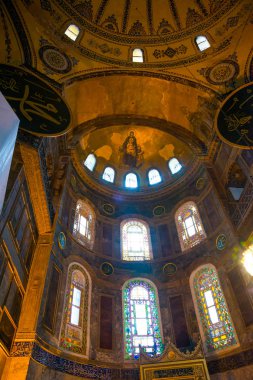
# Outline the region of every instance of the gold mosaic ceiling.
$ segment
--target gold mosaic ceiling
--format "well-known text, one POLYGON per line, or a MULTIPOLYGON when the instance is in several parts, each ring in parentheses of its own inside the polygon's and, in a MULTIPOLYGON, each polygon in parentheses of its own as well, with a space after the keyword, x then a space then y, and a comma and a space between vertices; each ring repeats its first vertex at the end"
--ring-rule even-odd
POLYGON ((152 42, 154 37, 161 37, 180 33, 182 37, 186 36, 185 32, 190 29, 194 28, 195 33, 208 27, 229 11, 234 4, 239 1, 223 0, 82 0, 53 0, 53 2, 73 20, 75 20, 80 26, 104 37, 117 34, 119 39, 127 34, 128 38, 125 42, 131 41, 131 37, 145 37, 147 42, 152 42))
POLYGON ((150 169, 158 168, 162 179, 161 183, 155 186, 157 189, 161 189, 180 179, 188 173, 194 164, 194 155, 190 147, 185 143, 171 134, 157 129, 145 126, 137 125, 126 126, 122 125, 116 125, 114 126, 98 129, 82 136, 75 152, 75 165, 79 172, 81 177, 87 174, 94 180, 99 180, 101 185, 108 186, 108 182, 102 181, 102 174, 107 166, 114 168, 116 172, 114 187, 120 189, 124 188, 124 181, 125 175, 129 172, 133 172, 137 174, 141 190, 151 190, 148 181, 148 173, 150 169), (173 176, 168 167, 168 163, 172 157, 177 157, 183 168, 177 175, 173 176), (96 156, 96 164, 93 173, 84 168, 84 161, 91 152, 96 156))

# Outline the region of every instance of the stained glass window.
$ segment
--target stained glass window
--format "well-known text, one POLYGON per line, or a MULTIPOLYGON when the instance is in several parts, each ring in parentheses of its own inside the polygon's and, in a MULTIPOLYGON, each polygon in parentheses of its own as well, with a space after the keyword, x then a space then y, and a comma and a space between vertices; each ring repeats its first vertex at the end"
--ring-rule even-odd
POLYGON ((78 240, 78 241, 87 246, 91 248, 93 246, 95 229, 95 214, 92 208, 89 204, 89 203, 83 200, 78 200, 78 201, 76 205, 75 217, 73 229, 73 234, 78 240))
POLYGON ((195 308, 199 323, 203 342, 207 352, 212 352, 218 350, 222 350, 238 344, 236 333, 230 315, 221 287, 216 269, 213 265, 209 264, 200 267, 190 276, 192 295, 195 302, 195 308))
POLYGON ((200 243, 206 236, 200 217, 197 207, 195 203, 190 201, 181 206, 177 211, 175 215, 175 219, 178 233, 181 247, 182 251, 191 248, 196 245, 200 243))
POLYGON ((152 257, 152 252, 150 239, 150 235, 148 226, 145 222, 134 219, 129 219, 131 220, 126 220, 122 222, 121 227, 121 236, 122 258, 124 260, 133 261, 137 261, 150 260, 152 257))
POLYGON ((197 36, 195 39, 195 41, 199 50, 202 51, 206 50, 207 49, 211 46, 208 40, 205 36, 197 36))
POLYGON ((88 335, 89 315, 90 291, 90 279, 85 269, 78 264, 75 263, 70 265, 68 272, 67 283, 65 297, 63 317, 60 339, 60 345, 63 349, 80 354, 87 355, 88 351, 88 335))
POLYGON ((151 169, 148 173, 149 184, 152 185, 156 184, 161 182, 161 176, 158 170, 156 169, 151 169))
POLYGON ((172 174, 175 174, 181 170, 182 166, 178 160, 178 159, 174 157, 175 158, 170 159, 169 163, 168 161, 169 168, 172 174))
POLYGON ((137 175, 134 173, 128 173, 125 178, 125 187, 130 188, 137 188, 138 186, 137 175))
POLYGON ((147 281, 140 279, 135 279, 127 282, 123 289, 123 307, 125 347, 125 358, 128 359, 138 358, 140 351, 139 344, 143 347, 148 355, 153 356, 160 355, 163 350, 159 311, 159 304, 156 290, 154 285, 147 281))
POLYGON ((80 31, 79 27, 74 24, 70 24, 72 25, 69 25, 67 29, 65 31, 65 35, 66 35, 73 41, 75 41, 77 38, 80 32, 80 31))
POLYGON ((133 49, 132 58, 132 62, 138 62, 140 63, 144 61, 143 53, 142 49, 138 48, 134 48, 136 49, 133 49))
POLYGON ((96 163, 96 158, 94 154, 89 154, 84 162, 84 166, 85 166, 91 171, 93 171, 96 163))
POLYGON ((103 174, 102 178, 107 181, 113 183, 114 181, 115 174, 115 170, 114 169, 110 167, 106 167, 103 173, 103 174))

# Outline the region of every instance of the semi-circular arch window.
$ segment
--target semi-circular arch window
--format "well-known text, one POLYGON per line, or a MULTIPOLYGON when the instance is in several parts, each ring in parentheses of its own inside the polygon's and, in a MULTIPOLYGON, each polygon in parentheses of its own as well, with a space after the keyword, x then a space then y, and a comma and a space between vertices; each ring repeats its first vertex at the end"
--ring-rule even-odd
POLYGON ((238 346, 238 341, 235 330, 218 277, 218 274, 215 267, 211 264, 207 264, 198 268, 191 274, 190 281, 191 290, 202 339, 206 352, 213 352, 227 349, 231 349, 231 346, 238 346))
POLYGON ((197 207, 195 203, 190 201, 182 205, 177 211, 175 215, 175 220, 179 237, 181 247, 182 251, 184 251, 200 243, 206 236, 201 220, 197 207))
POLYGON ((70 24, 67 28, 64 33, 66 35, 73 41, 75 41, 80 33, 80 30, 78 26, 74 24, 70 24))
POLYGON ((106 167, 104 170, 102 178, 106 181, 109 182, 113 183, 114 182, 115 174, 115 170, 111 167, 106 167))
POLYGON ((180 163, 177 158, 173 157, 175 158, 170 159, 170 161, 168 163, 169 168, 172 174, 176 174, 178 172, 182 169, 182 165, 180 163))
POLYGON ((200 51, 203 51, 207 49, 211 46, 207 38, 208 37, 206 37, 202 35, 195 37, 195 42, 197 46, 200 51))
POLYGON ((81 244, 85 245, 90 248, 92 248, 94 242, 95 228, 95 212, 87 201, 83 200, 78 200, 76 206, 75 217, 73 229, 73 234, 81 244))
POLYGON ((65 296, 64 308, 60 338, 60 347, 71 352, 84 355, 88 355, 89 347, 89 330, 88 330, 90 315, 90 291, 91 287, 89 274, 82 266, 76 263, 74 263, 69 266, 67 280, 65 296))
POLYGON ((140 352, 139 345, 144 348, 146 353, 151 356, 161 355, 163 347, 161 331, 160 314, 158 298, 155 285, 150 282, 143 279, 133 279, 126 283, 123 288, 123 314, 124 322, 125 344, 125 358, 130 359, 139 357, 140 352))
POLYGON ((158 170, 156 169, 151 169, 150 171, 149 169, 148 176, 149 184, 152 185, 156 184, 161 182, 162 180, 161 176, 158 170))
POLYGON ((121 222, 121 238, 122 258, 123 260, 132 261, 139 261, 148 260, 152 259, 152 250, 151 246, 150 233, 148 225, 144 222, 136 219, 129 219, 121 222))
POLYGON ((137 188, 138 186, 138 181, 137 176, 136 174, 131 172, 132 173, 128 173, 125 178, 125 187, 128 188, 137 188))
POLYGON ((133 48, 132 55, 132 62, 137 62, 141 63, 144 62, 144 57, 143 50, 139 48, 135 48, 134 50, 133 48))
POLYGON ((96 159, 95 155, 91 153, 91 154, 88 155, 84 162, 84 166, 85 166, 91 171, 93 171, 96 164, 96 159))

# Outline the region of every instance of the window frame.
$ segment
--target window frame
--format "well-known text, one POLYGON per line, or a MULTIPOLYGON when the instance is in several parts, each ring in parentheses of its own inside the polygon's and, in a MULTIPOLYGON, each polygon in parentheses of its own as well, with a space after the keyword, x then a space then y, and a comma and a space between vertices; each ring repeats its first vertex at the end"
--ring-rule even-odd
MULTIPOLYGON (((120 225, 120 241, 121 255, 121 259, 122 261, 131 262, 146 262, 148 261, 153 260, 153 254, 151 238, 150 229, 149 224, 144 221, 140 219, 134 218, 127 218, 122 221, 120 225), (134 223, 131 225, 139 224, 137 223, 141 224, 144 229, 144 234, 142 232, 143 238, 143 242, 144 250, 143 259, 137 260, 133 258, 134 259, 128 259, 125 257, 130 257, 128 253, 128 249, 125 250, 124 243, 125 243, 123 234, 128 232, 126 231, 125 233, 124 229, 126 225, 132 223, 134 223), (146 234, 146 238, 145 239, 145 234, 146 234), (147 252, 147 254, 144 253, 147 252)), ((133 256, 131 257, 136 257, 137 256, 133 256)), ((127 240, 126 238, 126 242, 127 244, 127 240)))
POLYGON ((211 45, 210 41, 206 35, 197 35, 196 37, 195 35, 194 41, 196 48, 197 46, 198 51, 202 53, 203 52, 209 49, 210 47, 211 49, 211 45), (201 44, 205 44, 207 42, 209 46, 203 49, 200 48, 201 44), (199 42, 197 42, 198 38, 199 40, 200 38, 204 38, 206 40, 199 42))
POLYGON ((64 36, 65 36, 71 41, 74 43, 78 41, 80 39, 81 33, 81 29, 77 24, 71 23, 69 23, 65 25, 64 32, 64 36), (73 35, 74 35, 76 34, 68 29, 73 26, 76 27, 78 30, 78 34, 77 34, 75 39, 73 39, 65 32, 68 32, 73 35))
POLYGON ((162 176, 160 172, 157 168, 153 167, 151 168, 147 171, 147 173, 148 185, 153 187, 154 186, 161 184, 163 180, 162 176), (151 171, 157 171, 158 174, 160 178, 160 181, 152 184, 151 185, 149 175, 151 171))
POLYGON ((106 182, 106 183, 113 184, 115 183, 116 174, 116 170, 111 166, 106 166, 103 171, 102 178, 102 180, 106 182), (108 168, 113 170, 113 181, 109 181, 104 178, 104 175, 107 168, 108 170, 108 168))
POLYGON ((139 190, 140 184, 138 175, 133 171, 129 171, 125 174, 124 179, 124 189, 127 190, 134 191, 139 190), (136 177, 137 182, 137 186, 135 187, 127 187, 126 184, 126 179, 129 174, 134 174, 136 177))
POLYGON ((79 199, 76 201, 75 208, 75 212, 72 232, 73 236, 83 245, 84 245, 89 248, 92 249, 94 243, 95 237, 95 231, 96 215, 93 207, 87 199, 79 199), (88 222, 86 228, 86 234, 82 234, 80 231, 80 221, 81 217, 84 217, 87 221, 88 222))
POLYGON ((195 247, 197 245, 204 241, 207 237, 199 211, 196 203, 190 200, 182 204, 176 209, 175 214, 175 222, 181 249, 182 252, 184 252, 195 247), (188 229, 184 221, 190 216, 193 221, 193 225, 196 232, 191 237, 188 233, 188 229), (187 212, 191 212, 189 216, 185 216, 187 212))
MULTIPOLYGON (((141 64, 145 62, 145 58, 144 49, 140 47, 134 47, 132 48, 131 49, 131 62, 134 64, 141 64), (141 51, 142 54, 141 59, 142 57, 142 61, 134 61, 134 52, 137 50, 141 51)), ((140 57, 139 55, 138 57, 140 57)))
POLYGON ((91 278, 87 270, 82 265, 77 262, 72 262, 69 266, 67 272, 63 306, 63 310, 61 318, 61 326, 59 343, 59 347, 65 351, 83 355, 83 356, 88 359, 90 342, 90 322, 91 300, 91 278), (73 296, 73 292, 74 286, 81 291, 80 309, 79 318, 79 323, 78 325, 71 323, 71 311, 73 296), (79 272, 84 283, 77 284, 74 280, 74 274, 79 272), (67 333, 72 331, 76 332, 74 338, 67 333))
POLYGON ((86 157, 84 161, 83 160, 83 164, 84 168, 87 168, 85 169, 90 171, 88 172, 94 172, 97 162, 97 158, 95 154, 93 153, 89 153, 86 157), (91 170, 86 164, 85 165, 86 160, 91 156, 93 156, 95 160, 94 164, 92 168, 91 170))
MULTIPOLYGON (((218 272, 214 265, 210 263, 202 265, 198 267, 191 273, 189 281, 190 283, 191 293, 194 305, 195 313, 196 315, 205 353, 208 356, 215 354, 216 355, 222 354, 225 352, 233 350, 240 346, 238 338, 228 305, 227 306, 226 298, 221 285, 218 272), (211 325, 213 326, 222 322, 222 326, 226 325, 227 322, 229 326, 227 329, 223 327, 224 330, 223 335, 226 333, 230 333, 233 329, 233 336, 231 339, 231 344, 221 347, 213 348, 217 341, 218 340, 214 341, 217 338, 212 338, 211 330, 208 331, 207 325, 209 326, 208 322, 208 318, 211 319, 208 309, 206 314, 203 310, 204 308, 199 299, 200 297, 197 293, 197 287, 196 283, 198 283, 200 276, 205 272, 203 271, 207 270, 211 273, 215 273, 215 276, 209 276, 212 278, 211 282, 213 288, 216 281, 219 287, 215 287, 215 293, 220 293, 216 298, 212 291, 212 295, 214 299, 214 304, 222 305, 217 312, 217 307, 216 312, 220 318, 218 322, 211 325), (223 322, 225 318, 223 315, 227 316, 226 322, 223 322), (211 338, 213 341, 211 343, 211 338), (208 312, 209 317, 207 316, 208 312), (222 318, 219 316, 222 315, 222 318)), ((215 333, 219 329, 218 325, 215 329, 215 333)), ((206 293, 204 289, 202 292, 206 293)))
MULTIPOLYGON (((155 299, 155 303, 153 302, 150 303, 151 313, 153 313, 151 316, 152 322, 158 324, 159 332, 159 336, 155 336, 155 333, 153 333, 153 337, 155 341, 158 341, 158 355, 162 354, 164 347, 164 343, 163 332, 160 306, 158 293, 156 285, 151 281, 145 278, 141 278, 137 277, 126 281, 122 288, 122 308, 123 312, 124 344, 124 359, 129 360, 136 359, 136 355, 132 352, 127 353, 127 346, 131 345, 133 348, 133 336, 132 332, 128 335, 129 329, 128 331, 127 325, 131 326, 131 321, 126 320, 126 314, 131 316, 130 307, 130 298, 126 302, 127 293, 132 291, 131 290, 136 286, 140 286, 140 284, 145 284, 145 288, 149 293, 149 299, 151 291, 153 294, 153 299, 155 299), (131 335, 131 343, 129 340, 129 335, 131 335), (132 288, 130 291, 127 290, 131 287, 132 288), (130 310, 126 313, 126 309, 130 310), (131 286, 135 283, 136 285, 131 286)), ((153 329, 154 331, 154 324, 152 324, 153 329)))
POLYGON ((177 157, 171 157, 168 161, 168 168, 170 172, 170 173, 173 177, 177 175, 178 175, 178 173, 182 172, 183 166, 180 161, 179 161, 177 157), (177 160, 177 162, 180 166, 180 169, 173 173, 170 166, 170 162, 174 160, 177 160))

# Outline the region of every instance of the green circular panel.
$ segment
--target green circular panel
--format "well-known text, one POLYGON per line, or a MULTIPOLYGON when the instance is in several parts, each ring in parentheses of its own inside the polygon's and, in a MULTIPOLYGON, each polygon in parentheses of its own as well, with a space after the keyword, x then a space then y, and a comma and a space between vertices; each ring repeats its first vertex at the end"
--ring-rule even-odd
POLYGON ((168 263, 163 266, 163 271, 166 275, 170 276, 174 275, 177 271, 177 266, 173 263, 168 263))
POLYGON ((216 240, 216 247, 218 250, 222 250, 226 247, 226 243, 227 239, 225 235, 224 234, 220 234, 220 236, 219 234, 216 240))
POLYGON ((114 269, 113 265, 108 262, 103 262, 105 263, 102 263, 100 267, 101 271, 104 275, 108 276, 112 274, 113 274, 114 270, 114 269))

